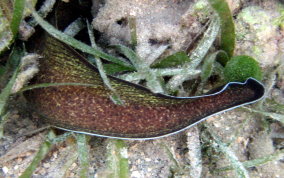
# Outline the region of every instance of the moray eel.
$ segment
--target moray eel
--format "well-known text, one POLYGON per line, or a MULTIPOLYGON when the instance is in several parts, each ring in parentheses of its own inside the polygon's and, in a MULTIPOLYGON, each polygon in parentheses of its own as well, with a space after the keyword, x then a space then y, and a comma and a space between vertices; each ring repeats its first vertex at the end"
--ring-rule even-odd
POLYGON ((111 92, 104 84, 96 68, 92 65, 83 57, 70 47, 49 36, 45 40, 40 67, 40 71, 33 82, 37 84, 44 83, 81 83, 92 84, 92 87, 82 86, 58 86, 34 89, 27 92, 27 98, 37 112, 43 116, 42 118, 53 126, 59 128, 76 132, 89 134, 98 136, 125 139, 149 139, 161 137, 182 131, 202 121, 208 117, 224 111, 255 102, 262 98, 264 94, 264 86, 259 82, 252 78, 247 79, 244 83, 234 82, 229 83, 215 92, 201 96, 187 97, 177 97, 161 94, 156 94, 142 86, 138 85, 110 76, 109 77, 112 86, 124 101, 124 105, 118 105, 114 104, 110 97, 111 92))

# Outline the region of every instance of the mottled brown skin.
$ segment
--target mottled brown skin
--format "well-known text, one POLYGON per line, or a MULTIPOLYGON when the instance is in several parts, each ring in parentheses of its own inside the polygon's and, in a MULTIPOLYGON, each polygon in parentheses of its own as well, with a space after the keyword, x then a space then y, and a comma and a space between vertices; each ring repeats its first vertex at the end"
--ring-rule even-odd
POLYGON ((110 76, 111 84, 124 102, 124 105, 116 105, 110 98, 110 91, 105 87, 101 78, 96 69, 89 64, 78 54, 73 49, 50 37, 47 37, 44 47, 43 55, 44 59, 41 59, 40 72, 36 78, 35 83, 65 83, 70 82, 94 84, 94 87, 74 86, 60 86, 35 89, 28 92, 28 98, 36 110, 44 116, 45 120, 55 126, 67 129, 105 136, 125 138, 148 138, 161 136, 176 132, 189 126, 199 121, 205 117, 221 111, 259 99, 263 95, 264 89, 259 83, 253 80, 248 81, 246 85, 236 84, 232 84, 224 91, 218 94, 210 96, 195 98, 183 98, 171 97, 160 94, 153 94, 148 90, 140 86, 111 77, 110 76))

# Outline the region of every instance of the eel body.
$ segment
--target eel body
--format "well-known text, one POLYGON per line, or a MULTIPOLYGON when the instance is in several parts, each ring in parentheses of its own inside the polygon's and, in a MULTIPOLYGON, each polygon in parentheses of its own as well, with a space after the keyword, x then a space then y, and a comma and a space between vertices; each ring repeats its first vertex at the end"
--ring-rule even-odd
POLYGON ((72 131, 107 137, 126 139, 148 139, 160 137, 176 133, 189 127, 203 120, 209 116, 234 108, 244 105, 252 103, 262 98, 264 94, 264 88, 262 84, 251 77, 245 83, 233 82, 229 83, 219 90, 213 93, 201 96, 191 97, 175 97, 162 94, 154 94, 144 87, 137 85, 109 76, 112 87, 117 91, 125 105, 116 105, 110 98, 110 91, 105 87, 101 78, 96 68, 89 63, 81 56, 68 46, 51 37, 47 37, 44 43, 44 49, 42 53, 43 59, 41 59, 40 71, 34 81, 36 84, 43 83, 81 83, 92 84, 94 87, 78 86, 58 86, 34 89, 27 92, 27 98, 38 113, 40 113, 47 122, 56 127, 72 131))

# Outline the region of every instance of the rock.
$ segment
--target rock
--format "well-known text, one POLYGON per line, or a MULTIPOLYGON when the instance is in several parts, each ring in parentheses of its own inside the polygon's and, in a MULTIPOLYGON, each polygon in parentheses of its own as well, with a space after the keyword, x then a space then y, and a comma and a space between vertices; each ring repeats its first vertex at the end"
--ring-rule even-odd
POLYGON ((259 6, 250 6, 243 9, 238 15, 236 21, 236 33, 237 37, 236 54, 248 55, 253 57, 261 63, 262 67, 266 66, 273 66, 277 61, 275 59, 278 53, 278 45, 277 36, 278 32, 277 29, 277 25, 273 24, 274 18, 280 15, 277 12, 266 10, 259 6))
POLYGON ((93 12, 99 12, 93 16, 95 16, 93 23, 94 28, 104 34, 105 38, 109 41, 110 44, 121 44, 130 45, 130 38, 129 18, 136 18, 137 44, 136 51, 141 58, 146 60, 149 64, 153 62, 151 58, 152 54, 158 51, 161 46, 171 47, 167 53, 172 53, 180 50, 186 46, 192 39, 192 33, 196 33, 200 24, 193 15, 188 15, 190 7, 193 5, 193 1, 182 1, 178 2, 172 1, 158 1, 146 0, 142 1, 138 0, 108 0, 100 10, 95 10, 98 6, 95 0, 95 4, 93 12), (183 19, 185 15, 187 19, 183 19), (188 24, 184 24, 185 21, 188 24))

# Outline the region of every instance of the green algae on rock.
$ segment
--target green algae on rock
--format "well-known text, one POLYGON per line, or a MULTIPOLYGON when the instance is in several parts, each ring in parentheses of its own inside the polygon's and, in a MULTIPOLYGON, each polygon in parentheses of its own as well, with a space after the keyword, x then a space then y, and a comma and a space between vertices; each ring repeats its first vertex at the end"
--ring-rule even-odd
POLYGON ((236 81, 242 82, 246 80, 247 78, 252 77, 258 80, 261 80, 262 78, 262 74, 261 69, 258 62, 253 58, 249 56, 241 55, 242 56, 238 56, 232 57, 226 65, 224 71, 225 78, 227 82, 236 81))
POLYGON ((26 92, 27 98, 37 112, 42 115, 47 122, 56 127, 77 132, 106 137, 126 139, 151 139, 176 133, 189 127, 203 120, 207 117, 239 106, 252 103, 262 98, 264 91, 263 85, 256 80, 251 78, 243 83, 233 82, 228 84, 212 93, 203 96, 187 97, 177 97, 160 94, 154 94, 149 90, 139 85, 133 84, 111 76, 109 76, 111 84, 120 96, 125 105, 115 105, 109 97, 111 93, 104 85, 102 80, 96 68, 89 63, 80 55, 68 46, 49 36, 41 43, 44 48, 42 55, 44 58, 40 66, 40 71, 34 81, 36 84, 45 83, 81 83, 92 84, 92 87, 82 86, 58 86, 35 89, 26 92))

